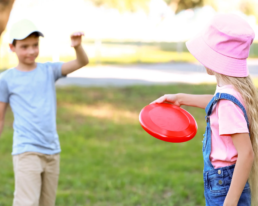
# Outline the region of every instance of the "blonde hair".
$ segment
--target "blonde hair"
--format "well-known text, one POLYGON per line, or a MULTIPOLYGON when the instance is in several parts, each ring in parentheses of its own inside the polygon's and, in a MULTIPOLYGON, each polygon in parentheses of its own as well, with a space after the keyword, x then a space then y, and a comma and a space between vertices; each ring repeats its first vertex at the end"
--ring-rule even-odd
POLYGON ((258 94, 256 89, 250 77, 251 76, 245 77, 232 77, 224 75, 214 72, 215 77, 216 76, 217 80, 221 80, 226 83, 233 85, 236 90, 240 93, 244 101, 249 123, 250 136, 253 149, 254 153, 254 160, 253 165, 249 179, 250 186, 251 188, 252 200, 252 204, 253 206, 257 206, 258 204, 258 172, 257 174, 258 168, 258 94))

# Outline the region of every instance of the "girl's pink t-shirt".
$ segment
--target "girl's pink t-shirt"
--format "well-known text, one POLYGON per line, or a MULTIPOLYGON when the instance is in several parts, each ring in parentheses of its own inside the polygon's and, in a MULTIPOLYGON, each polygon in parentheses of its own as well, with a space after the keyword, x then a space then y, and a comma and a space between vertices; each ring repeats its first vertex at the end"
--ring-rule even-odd
MULTIPOLYGON (((231 134, 240 133, 249 133, 248 127, 244 115, 243 111, 235 104, 231 101, 227 100, 219 100, 210 117, 211 131, 211 151, 210 158, 211 162, 215 169, 222 167, 229 166, 235 164, 238 156, 238 154, 232 140, 231 134)), ((245 108, 245 105, 241 96, 239 92, 236 91, 232 85, 227 85, 220 87, 218 85, 215 93, 226 93, 232 95, 239 100, 245 108)))

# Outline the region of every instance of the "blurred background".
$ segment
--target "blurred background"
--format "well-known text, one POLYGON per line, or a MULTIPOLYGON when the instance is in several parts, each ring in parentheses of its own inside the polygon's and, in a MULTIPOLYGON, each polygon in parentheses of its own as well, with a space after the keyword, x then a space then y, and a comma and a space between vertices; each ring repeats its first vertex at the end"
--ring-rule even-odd
MULTIPOLYGON (((90 58, 90 64, 57 82, 57 127, 61 144, 61 170, 56 205, 61 206, 196 206, 205 205, 203 194, 203 179, 202 140, 205 130, 204 111, 197 108, 183 107, 194 116, 198 124, 198 132, 195 138, 188 142, 180 144, 167 143, 156 139, 147 134, 140 126, 138 116, 143 107, 164 94, 174 93, 213 94, 216 88, 214 77, 206 74, 204 69, 186 49, 185 42, 197 33, 218 13, 234 13, 245 19, 255 31, 256 38, 251 48, 248 64, 250 73, 256 86, 258 83, 258 41, 258 0, 16 0, 5 33, 1 36, 0 49, 0 72, 15 66, 17 62, 15 55, 10 52, 8 45, 8 31, 13 23, 21 19, 26 18, 34 22, 45 35, 41 40, 39 62, 54 61, 68 61, 75 57, 74 52, 70 45, 70 34, 75 31, 85 31, 83 45, 90 58)), ((11 206, 14 188, 13 172, 11 155, 13 130, 12 126, 13 118, 10 108, 6 114, 5 128, 0 140, 0 206, 11 206)))
MULTIPOLYGON (((72 0, 16 0, 11 15, 7 28, 7 32, 3 35, 0 49, 1 55, 0 64, 0 68, 4 69, 12 67, 17 63, 14 55, 9 51, 8 44, 8 30, 12 24, 20 19, 25 18, 29 19, 35 23, 43 32, 45 36, 41 41, 41 51, 39 61, 64 61, 73 58, 74 52, 69 46, 70 42, 69 35, 75 31, 85 31, 84 45, 91 60, 90 65, 109 64, 127 64, 150 63, 173 62, 192 62, 196 60, 187 52, 184 42, 199 32, 216 13, 228 12, 237 14, 247 20, 257 34, 258 1, 254 0, 72 0)), ((255 43, 252 47, 250 56, 254 58, 258 56, 258 45, 255 43)))

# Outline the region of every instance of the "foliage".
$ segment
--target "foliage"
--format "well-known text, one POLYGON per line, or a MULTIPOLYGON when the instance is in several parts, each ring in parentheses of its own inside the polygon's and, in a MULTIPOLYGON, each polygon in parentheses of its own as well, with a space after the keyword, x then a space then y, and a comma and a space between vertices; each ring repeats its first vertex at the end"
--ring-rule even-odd
MULTIPOLYGON (((242 11, 243 12, 248 15, 252 15, 256 16, 257 19, 258 17, 258 4, 257 0, 236 0, 238 1, 230 0, 164 0, 170 7, 173 11, 177 13, 183 10, 191 8, 199 7, 205 5, 209 5, 213 7, 215 9, 219 11, 224 10, 224 8, 221 8, 225 3, 233 6, 229 6, 228 10, 235 8, 242 11)), ((122 12, 127 11, 131 11, 133 12, 142 9, 146 11, 148 10, 148 5, 151 0, 89 0, 92 1, 95 5, 100 6, 107 6, 113 8, 115 8, 122 12)))
POLYGON ((179 11, 183 10, 196 7, 201 6, 203 5, 204 1, 205 0, 164 0, 176 13, 181 12, 179 11))
POLYGON ((242 1, 240 5, 240 8, 245 14, 250 15, 254 15, 256 18, 257 21, 258 17, 258 1, 256 0, 244 0, 246 1, 242 1))
MULTIPOLYGON (((148 3, 152 0, 91 0, 95 5, 100 6, 104 6, 102 5, 108 6, 112 8, 115 8, 121 11, 135 11, 141 9, 147 10, 148 8, 148 3)), ((205 0, 163 0, 168 4, 172 6, 170 7, 176 7, 175 11, 178 12, 185 9, 192 8, 194 7, 203 5, 203 1, 205 0)))
POLYGON ((141 9, 147 10, 148 8, 148 4, 150 0, 90 0, 97 6, 107 6, 109 7, 118 9, 118 10, 123 12, 128 11, 134 12, 135 11, 141 9))

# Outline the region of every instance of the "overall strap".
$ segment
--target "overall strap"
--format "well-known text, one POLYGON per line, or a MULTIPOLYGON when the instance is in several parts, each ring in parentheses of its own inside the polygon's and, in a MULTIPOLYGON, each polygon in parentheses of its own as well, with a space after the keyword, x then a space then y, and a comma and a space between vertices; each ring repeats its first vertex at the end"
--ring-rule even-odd
POLYGON ((210 121, 209 120, 209 116, 211 115, 213 107, 220 99, 225 99, 231 101, 237 105, 243 112, 247 123, 248 128, 249 130, 249 123, 246 111, 244 107, 239 101, 238 99, 237 99, 233 96, 229 94, 225 93, 216 93, 215 95, 209 103, 205 109, 207 116, 204 118, 206 118, 206 122, 210 121))

